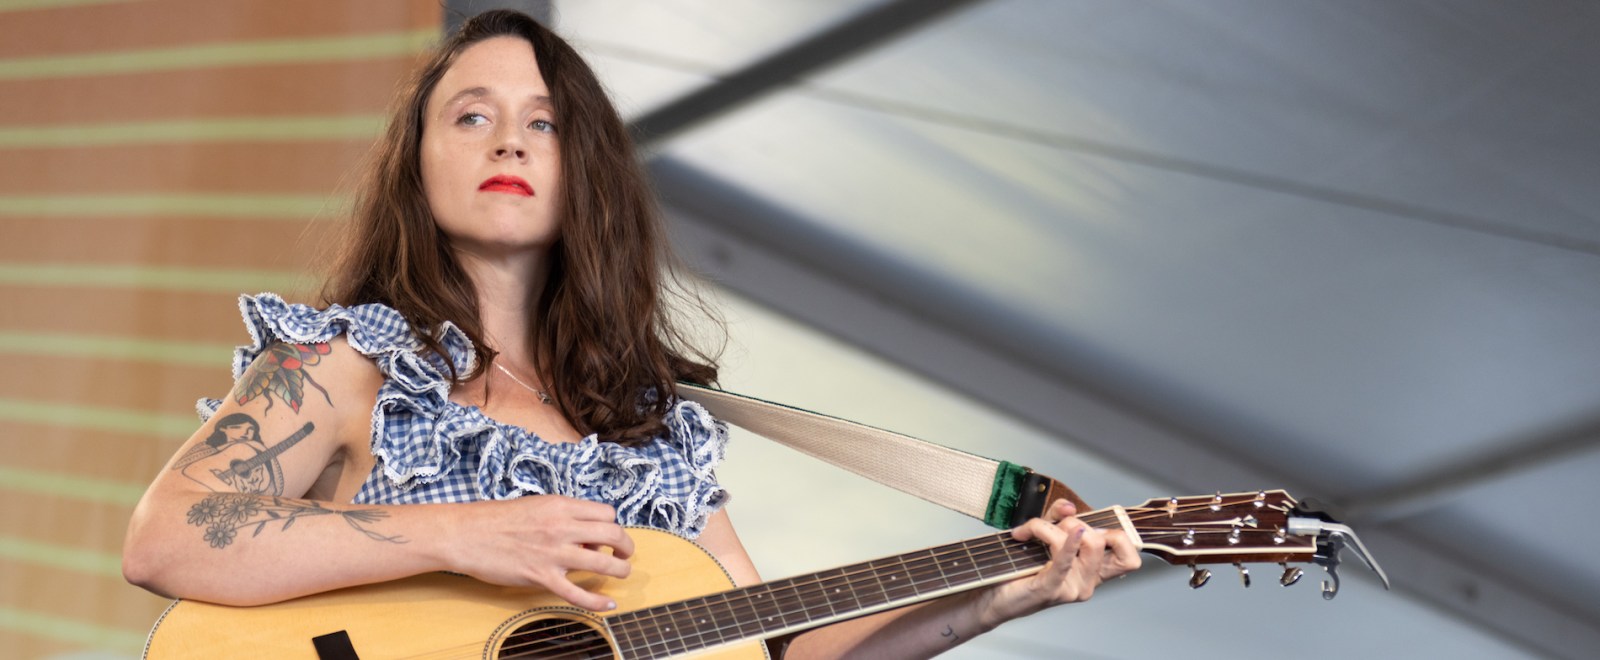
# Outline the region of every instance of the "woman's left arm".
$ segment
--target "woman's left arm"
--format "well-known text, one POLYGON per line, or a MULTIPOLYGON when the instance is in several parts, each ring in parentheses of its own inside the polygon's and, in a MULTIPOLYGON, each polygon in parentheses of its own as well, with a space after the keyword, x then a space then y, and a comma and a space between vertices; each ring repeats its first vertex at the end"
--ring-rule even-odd
MULTIPOLYGON (((929 658, 1009 621, 1058 604, 1087 600, 1100 583, 1139 568, 1142 560, 1130 540, 1120 531, 1100 532, 1079 521, 1071 504, 1061 499, 1046 514, 1012 530, 1013 537, 1021 541, 1036 540, 1050 547, 1052 559, 1040 573, 1005 583, 823 627, 798 635, 788 647, 787 658, 871 657, 929 658)), ((761 581, 723 511, 710 519, 699 541, 721 561, 741 586, 761 581)))

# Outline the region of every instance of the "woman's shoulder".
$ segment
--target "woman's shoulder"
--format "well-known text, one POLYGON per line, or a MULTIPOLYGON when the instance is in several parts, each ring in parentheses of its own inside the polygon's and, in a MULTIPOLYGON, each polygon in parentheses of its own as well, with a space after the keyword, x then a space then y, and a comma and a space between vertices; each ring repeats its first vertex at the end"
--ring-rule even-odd
MULTIPOLYGON (((312 367, 358 389, 368 389, 384 382, 398 379, 418 390, 447 389, 451 369, 442 356, 425 349, 426 345, 401 313, 386 305, 375 303, 347 306, 334 304, 322 307, 289 302, 274 292, 240 296, 239 309, 250 341, 235 348, 231 370, 235 381, 246 387, 263 369, 276 374, 285 363, 291 367, 280 380, 301 381, 290 373, 312 373, 301 369, 312 367)), ((448 353, 457 373, 469 372, 475 364, 475 351, 464 333, 451 323, 442 324, 434 336, 439 346, 448 353)), ((203 398, 197 407, 204 418, 221 402, 203 398)), ((263 386, 282 385, 275 381, 263 381, 263 386)))
MULTIPOLYGON (((351 348, 363 355, 375 359, 394 353, 416 353, 425 347, 425 342, 413 331, 412 324, 397 310, 379 302, 348 306, 333 304, 321 308, 298 303, 289 303, 275 293, 240 296, 239 308, 251 341, 235 350, 234 371, 236 377, 271 343, 302 344, 323 344, 342 335, 351 348)), ((434 332, 437 341, 457 364, 457 370, 469 371, 476 357, 471 342, 459 328, 447 321, 434 332)))
POLYGON ((728 429, 725 423, 717 419, 699 403, 685 399, 673 399, 663 419, 667 432, 658 440, 682 455, 687 463, 699 477, 710 477, 713 469, 723 460, 728 442, 728 429))

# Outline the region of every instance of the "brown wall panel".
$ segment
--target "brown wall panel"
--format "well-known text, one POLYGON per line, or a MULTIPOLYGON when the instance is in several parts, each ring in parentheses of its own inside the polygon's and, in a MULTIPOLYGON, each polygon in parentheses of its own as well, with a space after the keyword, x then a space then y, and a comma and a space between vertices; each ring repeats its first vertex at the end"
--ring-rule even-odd
MULTIPOLYGON (((40 658, 66 654, 83 648, 83 644, 28 634, 20 633, 4 636, 7 652, 14 653, 16 658, 40 658)), ((0 587, 0 593, 4 593, 3 587, 0 587)))
POLYGON ((417 55, 363 60, 197 69, 100 76, 9 80, 0 79, 0 122, 17 125, 51 125, 108 122, 131 122, 185 118, 315 116, 382 113, 413 66, 417 55))
POLYGON ((95 575, 12 560, 0 560, 0 597, 12 604, 23 604, 31 611, 58 618, 91 621, 101 626, 127 632, 146 632, 170 602, 130 585, 116 577, 95 575), (24 604, 10 599, 14 594, 27 594, 27 600, 24 604), (93 599, 85 599, 84 594, 93 594, 93 599))
POLYGON ((14 354, 3 357, 7 367, 27 377, 0 379, 0 398, 26 399, 31 401, 73 403, 155 412, 184 410, 192 406, 199 393, 220 397, 231 384, 229 369, 231 355, 218 355, 216 365, 210 368, 140 361, 123 361, 14 354))
POLYGON ((370 148, 370 140, 347 141, 188 143, 45 149, 0 149, 0 195, 122 194, 163 192, 228 193, 324 194, 338 187, 352 187, 356 164, 370 148))
POLYGON ((131 50, 261 39, 274 39, 323 35, 364 34, 437 27, 442 10, 437 0, 226 0, 158 0, 151 2, 91 4, 6 13, 0 24, 0 58, 131 50))
POLYGON ((339 228, 338 220, 322 221, 152 217, 31 218, 0 218, 0 263, 91 263, 111 264, 136 263, 152 266, 310 272, 339 228))
MULTIPOLYGON (((316 217, 240 218, 222 208, 212 217, 105 209, 60 217, 0 215, 0 332, 8 337, 0 377, 0 468, 6 476, 0 484, 0 536, 12 539, 10 555, 0 558, 0 607, 48 623, 96 627, 112 634, 124 655, 136 655, 138 641, 168 602, 125 584, 113 569, 132 501, 200 424, 192 405, 198 396, 224 396, 231 385, 227 347, 249 341, 237 309, 238 290, 251 284, 206 275, 205 270, 258 272, 265 287, 281 274, 307 271, 339 222, 340 208, 301 208, 299 200, 335 199, 354 185, 351 174, 397 86, 417 62, 416 54, 394 54, 394 47, 438 28, 443 11, 438 0, 156 0, 148 2, 89 3, 0 12, 0 73, 0 116, 0 197, 18 214, 16 199, 119 195, 161 197, 232 195, 290 202, 282 213, 316 217), (96 344, 68 341, 38 355, 15 342, 27 333, 204 344, 209 364, 92 356, 96 344), (204 45, 264 61, 276 56, 259 44, 311 39, 345 47, 322 60, 290 63, 159 62, 141 55, 204 45), (34 65, 97 61, 73 57, 126 52, 149 67, 114 73, 81 70, 43 76, 34 65), (276 139, 240 121, 274 118, 317 121, 333 132, 276 139), (171 134, 156 141, 136 124, 232 126, 226 135, 171 134), (109 127, 98 142, 37 128, 109 127), (77 569, 51 566, 58 557, 88 557, 77 569), (197 268, 196 281, 161 280, 161 276, 197 268), (71 496, 63 491, 92 487, 97 497, 71 496), (122 279, 88 284, 109 273, 122 279), (58 405, 49 420, 34 418, 58 405)), ((0 656, 32 657, 105 648, 89 643, 0 627, 0 656)), ((308 301, 318 284, 306 276, 288 298, 308 301)))
MULTIPOLYGON (((16 470, 66 474, 118 483, 147 485, 188 437, 157 437, 140 433, 128 433, 0 420, 0 466, 16 470)), ((200 428, 199 417, 194 417, 195 427, 200 428)))
POLYGON ((132 338, 180 341, 219 342, 237 344, 249 340, 237 310, 238 294, 183 291, 65 287, 19 287, 0 287, 0 327, 16 332, 57 332, 88 335, 114 334, 132 338))
MULTIPOLYGON (((120 555, 123 546, 124 534, 132 509, 132 505, 80 500, 67 497, 41 496, 29 494, 19 498, 21 505, 0 507, 0 527, 7 535, 26 538, 31 542, 110 555, 120 555)), ((23 493, 0 489, 0 494, 16 497, 23 493)))

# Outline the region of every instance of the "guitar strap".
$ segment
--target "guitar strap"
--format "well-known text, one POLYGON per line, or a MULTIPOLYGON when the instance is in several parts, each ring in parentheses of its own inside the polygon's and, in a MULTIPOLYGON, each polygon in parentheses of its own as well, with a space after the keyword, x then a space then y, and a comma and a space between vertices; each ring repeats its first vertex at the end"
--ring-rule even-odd
POLYGON ((1076 493, 1060 482, 1020 465, 978 456, 905 435, 822 414, 720 390, 678 382, 679 397, 696 402, 721 419, 872 480, 980 520, 994 528, 1007 529, 1039 515, 1053 501, 1066 497, 1083 513, 1091 510, 1076 493))

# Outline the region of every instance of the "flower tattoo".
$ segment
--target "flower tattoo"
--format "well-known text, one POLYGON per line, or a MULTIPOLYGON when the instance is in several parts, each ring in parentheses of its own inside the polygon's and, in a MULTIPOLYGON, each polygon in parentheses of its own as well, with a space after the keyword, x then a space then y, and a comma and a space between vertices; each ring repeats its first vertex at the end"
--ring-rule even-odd
POLYGON ((203 539, 213 548, 222 549, 233 543, 239 531, 253 527, 250 537, 258 536, 271 524, 282 523, 281 531, 287 531, 298 519, 309 516, 338 515, 354 529, 374 540, 406 544, 404 537, 383 535, 366 528, 388 516, 386 512, 373 509, 334 510, 313 501, 289 500, 243 493, 220 493, 207 496, 194 504, 187 513, 187 524, 205 528, 203 539))

